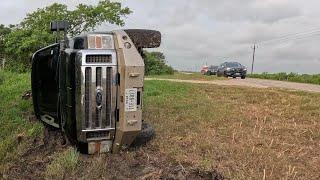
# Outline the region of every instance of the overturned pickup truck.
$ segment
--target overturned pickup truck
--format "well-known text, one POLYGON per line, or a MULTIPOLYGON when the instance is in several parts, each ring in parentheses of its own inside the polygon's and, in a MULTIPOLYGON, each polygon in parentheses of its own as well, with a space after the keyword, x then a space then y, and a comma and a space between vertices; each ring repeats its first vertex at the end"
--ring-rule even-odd
POLYGON ((59 41, 34 53, 32 60, 32 87, 34 110, 37 118, 46 123, 57 128, 61 128, 71 142, 75 143, 82 152, 90 154, 109 152, 115 153, 122 149, 130 146, 142 129, 142 127, 150 128, 142 122, 142 103, 144 80, 144 61, 142 57, 143 48, 152 48, 159 47, 161 42, 161 35, 159 31, 145 30, 119 30, 110 32, 96 33, 90 33, 72 38, 68 39, 66 34, 69 23, 63 21, 51 22, 51 31, 57 31, 57 36, 61 30, 65 33, 64 40, 59 41))

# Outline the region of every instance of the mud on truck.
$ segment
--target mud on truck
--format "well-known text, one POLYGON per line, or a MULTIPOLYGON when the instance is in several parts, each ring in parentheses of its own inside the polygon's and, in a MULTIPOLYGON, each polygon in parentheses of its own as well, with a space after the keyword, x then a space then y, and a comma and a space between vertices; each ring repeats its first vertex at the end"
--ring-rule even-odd
POLYGON ((101 32, 89 33, 71 38, 67 38, 68 22, 62 21, 56 21, 51 23, 51 30, 57 34, 57 42, 35 52, 32 58, 32 89, 34 110, 37 118, 47 124, 56 128, 60 128, 67 137, 69 141, 76 145, 81 152, 91 154, 111 152, 116 153, 122 149, 129 147, 145 127, 150 131, 150 126, 143 123, 142 118, 144 75, 144 70, 143 49, 160 47, 161 40, 161 35, 159 31, 133 29, 110 31, 112 32, 101 32), (64 38, 58 39, 60 32, 64 32, 64 38))

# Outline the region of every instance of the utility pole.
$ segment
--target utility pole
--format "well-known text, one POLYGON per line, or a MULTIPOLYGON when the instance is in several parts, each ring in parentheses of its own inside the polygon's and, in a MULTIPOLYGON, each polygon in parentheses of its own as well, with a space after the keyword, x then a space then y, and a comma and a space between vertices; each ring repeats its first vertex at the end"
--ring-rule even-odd
POLYGON ((253 74, 254 66, 255 58, 255 54, 257 46, 258 45, 254 44, 253 49, 253 56, 252 63, 251 74, 253 74))

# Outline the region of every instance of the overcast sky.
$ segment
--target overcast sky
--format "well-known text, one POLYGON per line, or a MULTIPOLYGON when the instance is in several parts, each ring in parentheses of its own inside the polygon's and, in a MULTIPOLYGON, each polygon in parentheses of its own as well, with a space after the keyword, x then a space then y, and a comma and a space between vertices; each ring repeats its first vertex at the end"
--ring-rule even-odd
MULTIPOLYGON (((126 28, 149 28, 161 31, 163 39, 160 50, 165 53, 168 63, 178 70, 198 70, 204 64, 219 64, 225 61, 238 61, 250 69, 252 58, 252 47, 254 42, 258 42, 255 68, 256 72, 280 72, 319 73, 320 67, 320 53, 318 44, 320 44, 320 13, 319 8, 320 4, 319 0, 310 0, 306 1, 300 0, 173 0, 128 0, 120 2, 134 11, 126 20, 126 28), (281 41, 269 41, 267 40, 284 37, 281 41), (289 34, 295 34, 299 36, 284 36, 289 34), (269 43, 258 43, 266 40, 269 43), (296 33, 307 33, 302 35, 296 33)), ((72 8, 81 2, 89 3, 83 0, 71 0, 67 1, 55 0, 3 0, 0 5, 0 24, 15 24, 22 20, 26 13, 48 5, 54 2, 66 3, 72 8)), ((106 24, 98 28, 108 30, 121 27, 116 27, 106 24)), ((90 3, 95 4, 98 0, 91 0, 90 3)))

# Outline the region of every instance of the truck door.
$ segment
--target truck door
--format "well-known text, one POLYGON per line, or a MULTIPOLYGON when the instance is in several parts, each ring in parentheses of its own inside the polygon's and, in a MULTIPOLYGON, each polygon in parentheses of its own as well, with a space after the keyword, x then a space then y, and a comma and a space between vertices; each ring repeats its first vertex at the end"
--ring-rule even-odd
POLYGON ((33 55, 32 60, 32 73, 31 77, 32 81, 32 86, 33 102, 35 113, 38 119, 40 119, 46 123, 55 127, 59 129, 58 104, 58 78, 59 66, 58 68, 59 62, 58 64, 59 58, 59 43, 54 44, 39 50, 33 55))

